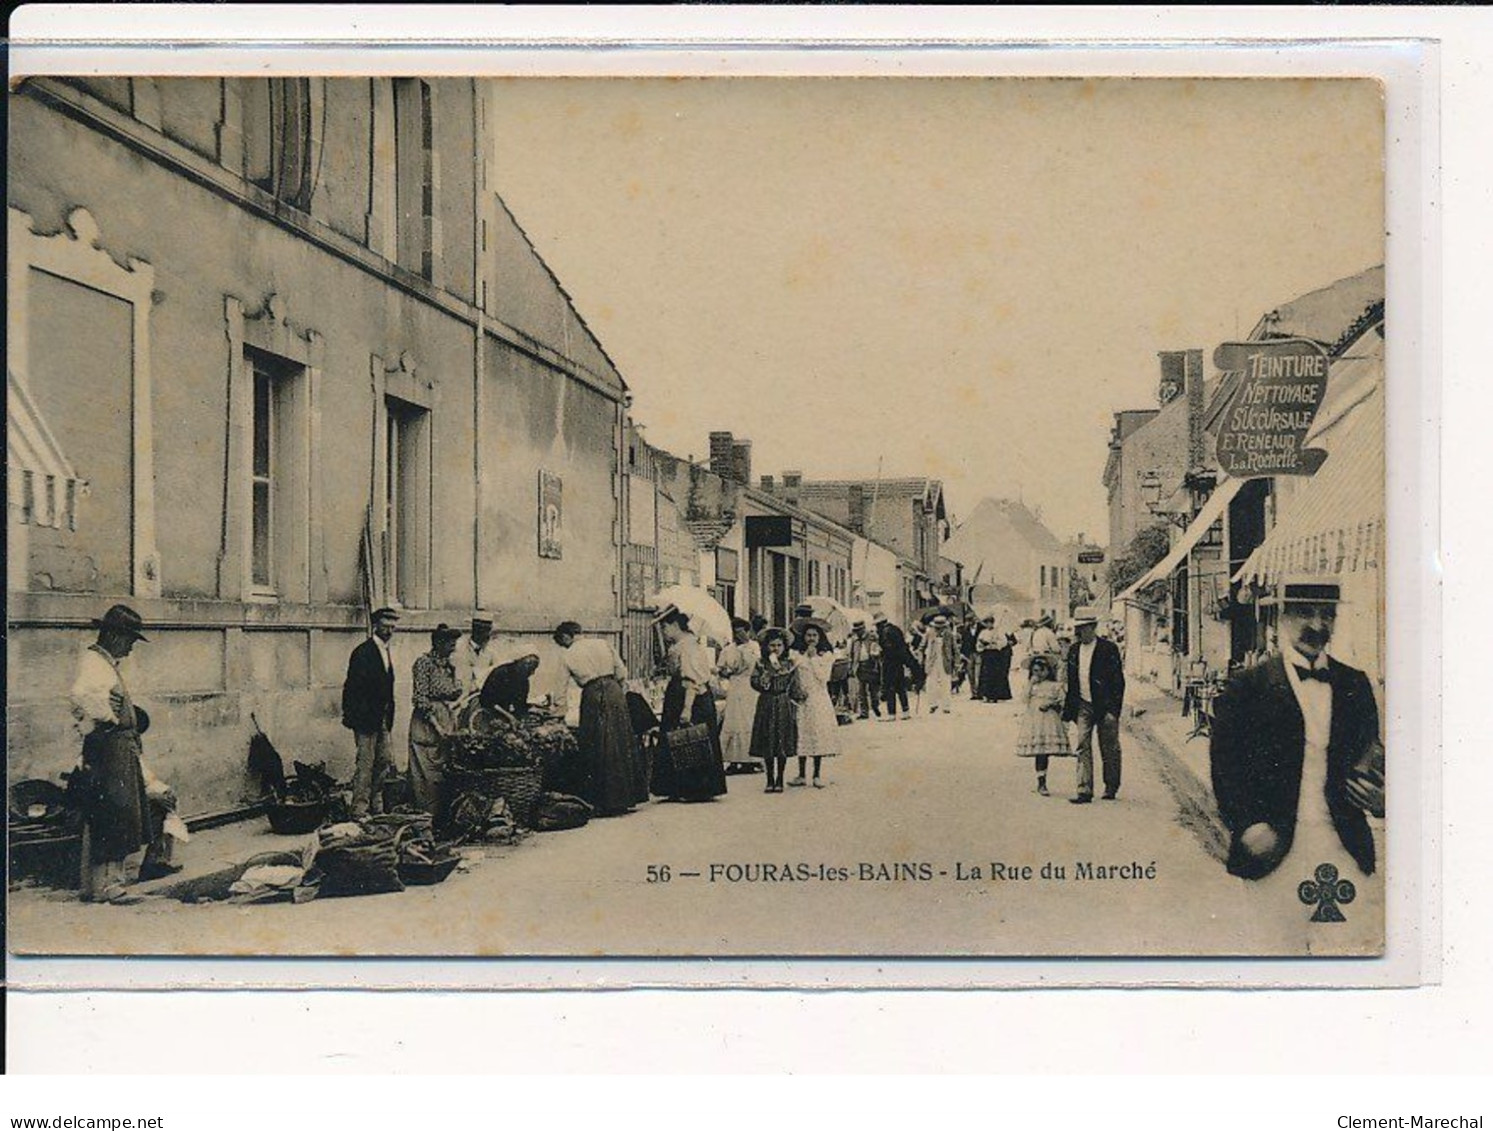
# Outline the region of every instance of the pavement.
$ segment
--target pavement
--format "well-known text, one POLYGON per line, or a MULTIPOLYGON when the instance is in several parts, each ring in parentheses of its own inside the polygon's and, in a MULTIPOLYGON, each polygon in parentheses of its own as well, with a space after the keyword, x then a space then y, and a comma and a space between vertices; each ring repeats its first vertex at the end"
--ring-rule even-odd
POLYGON ((827 788, 764 794, 762 775, 734 775, 726 798, 703 804, 652 802, 626 817, 594 821, 582 829, 533 835, 515 846, 464 849, 464 865, 442 885, 377 896, 255 906, 180 902, 157 893, 299 839, 274 836, 263 818, 196 834, 182 849, 183 874, 139 889, 155 896, 129 907, 83 905, 70 893, 25 889, 10 893, 11 949, 42 954, 749 956, 828 955, 1067 956, 1225 954, 1258 951, 1244 939, 1237 882, 1219 865, 1219 831, 1206 790, 1206 740, 1192 739, 1177 700, 1142 684, 1133 688, 1123 730, 1124 778, 1118 801, 1070 806, 1075 763, 1056 759, 1048 776, 1052 797, 1038 796, 1031 762, 1012 755, 1022 707, 956 699, 953 713, 841 727, 845 753, 824 763, 827 788))

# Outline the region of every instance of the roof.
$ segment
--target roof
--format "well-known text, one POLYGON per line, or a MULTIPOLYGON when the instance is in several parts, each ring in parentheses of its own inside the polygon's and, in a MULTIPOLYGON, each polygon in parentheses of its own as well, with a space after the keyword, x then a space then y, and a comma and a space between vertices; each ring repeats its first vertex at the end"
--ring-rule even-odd
POLYGON ((1252 337, 1256 339, 1300 337, 1315 341, 1330 349, 1338 346, 1347 335, 1359 336, 1367 326, 1358 329, 1359 324, 1376 316, 1382 319, 1385 290, 1383 265, 1378 265, 1291 300, 1265 315, 1252 337))
POLYGON ((924 478, 895 478, 897 479, 804 480, 799 489, 801 498, 838 498, 848 496, 851 487, 859 486, 865 493, 874 493, 878 500, 901 498, 919 498, 928 506, 934 506, 942 497, 942 484, 940 480, 924 478))
MULTIPOLYGON (((1382 325, 1384 318, 1384 268, 1380 265, 1301 296, 1266 314, 1250 335, 1250 341, 1298 337, 1314 341, 1326 348, 1331 358, 1339 357, 1375 325, 1382 325)), ((1224 373, 1213 391, 1205 416, 1205 427, 1211 428, 1231 399, 1240 382, 1239 373, 1224 373)))
POLYGON ((940 552, 969 566, 995 556, 987 547, 1015 536, 1036 551, 1064 555, 1063 545, 1023 502, 1010 500, 986 498, 977 505, 966 520, 956 529, 940 552))

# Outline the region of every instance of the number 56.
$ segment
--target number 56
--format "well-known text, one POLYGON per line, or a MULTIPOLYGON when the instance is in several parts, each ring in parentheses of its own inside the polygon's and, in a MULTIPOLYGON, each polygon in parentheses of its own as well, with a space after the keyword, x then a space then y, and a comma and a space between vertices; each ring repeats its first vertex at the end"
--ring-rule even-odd
POLYGON ((671 878, 671 872, 669 864, 661 865, 647 865, 647 883, 669 883, 671 878))

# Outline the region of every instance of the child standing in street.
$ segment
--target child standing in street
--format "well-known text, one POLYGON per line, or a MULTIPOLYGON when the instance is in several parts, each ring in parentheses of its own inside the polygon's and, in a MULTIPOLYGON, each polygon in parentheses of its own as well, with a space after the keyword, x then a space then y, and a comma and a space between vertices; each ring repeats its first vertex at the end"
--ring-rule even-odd
POLYGON ((750 677, 752 688, 757 692, 749 749, 751 757, 764 762, 767 780, 765 793, 783 793, 786 761, 796 753, 798 738, 793 698, 798 686, 795 660, 789 651, 787 634, 781 629, 769 628, 760 635, 760 657, 750 677))
POLYGON ((1034 758, 1037 775, 1037 793, 1048 797, 1047 776, 1050 757, 1072 756, 1066 727, 1061 718, 1064 692, 1056 677, 1056 662, 1049 654, 1041 653, 1030 656, 1028 685, 1026 693, 1026 711, 1016 745, 1016 755, 1034 758))

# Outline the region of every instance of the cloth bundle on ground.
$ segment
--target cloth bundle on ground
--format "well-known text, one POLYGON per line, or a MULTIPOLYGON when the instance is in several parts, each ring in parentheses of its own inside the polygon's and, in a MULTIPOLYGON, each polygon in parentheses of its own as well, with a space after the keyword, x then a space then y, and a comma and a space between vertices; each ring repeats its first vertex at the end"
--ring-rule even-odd
POLYGON ((315 861, 322 874, 321 894, 328 896, 367 895, 404 890, 398 871, 398 852, 394 835, 377 826, 366 827, 350 823, 323 828, 319 833, 320 847, 315 861))
POLYGON ((557 831, 581 827, 587 824, 594 812, 593 807, 580 797, 554 792, 545 792, 541 796, 536 809, 535 824, 536 831, 557 831))

